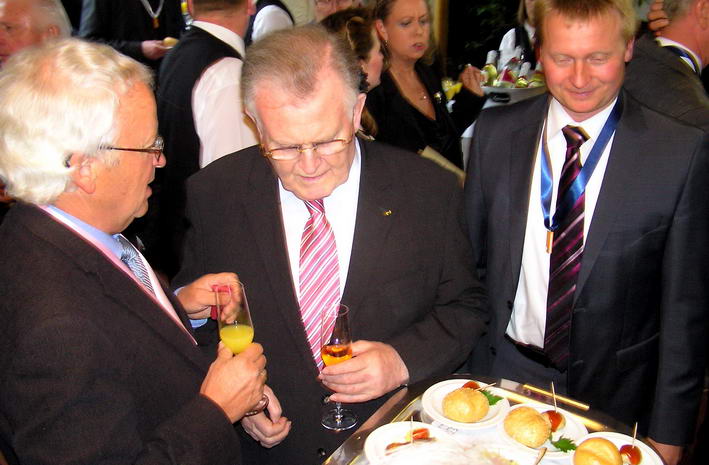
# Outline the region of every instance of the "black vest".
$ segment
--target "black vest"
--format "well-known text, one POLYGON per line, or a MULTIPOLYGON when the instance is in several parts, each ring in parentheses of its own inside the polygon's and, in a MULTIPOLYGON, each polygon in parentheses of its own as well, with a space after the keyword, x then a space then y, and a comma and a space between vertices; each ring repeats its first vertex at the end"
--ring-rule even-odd
POLYGON ((268 6, 276 6, 280 8, 286 12, 290 18, 293 23, 296 23, 291 13, 286 6, 286 5, 279 0, 258 0, 256 3, 256 13, 250 17, 248 27, 245 36, 244 41, 246 46, 249 46, 253 42, 252 37, 253 31, 253 27, 256 17, 262 9, 268 6))
POLYGON ((157 90, 157 109, 160 135, 164 138, 167 163, 164 168, 156 171, 156 180, 149 214, 152 218, 148 233, 145 238, 148 255, 170 274, 181 247, 185 201, 185 180, 199 169, 200 140, 196 132, 193 116, 192 100, 193 88, 205 70, 220 59, 227 57, 242 58, 233 47, 194 25, 180 40, 173 50, 165 57, 161 66, 157 90))

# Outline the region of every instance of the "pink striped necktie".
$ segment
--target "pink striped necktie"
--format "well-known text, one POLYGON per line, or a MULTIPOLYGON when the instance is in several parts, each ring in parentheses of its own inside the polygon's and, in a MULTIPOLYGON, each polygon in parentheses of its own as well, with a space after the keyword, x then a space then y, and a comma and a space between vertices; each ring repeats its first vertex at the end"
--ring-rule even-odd
POLYGON ((340 301, 339 264, 334 233, 325 215, 323 199, 311 201, 303 201, 311 214, 305 225, 301 241, 299 271, 300 297, 299 301, 302 320, 313 357, 320 370, 324 365, 321 356, 322 333, 328 335, 333 331, 336 309, 340 301))
MULTIPOLYGON (((564 217, 555 233, 550 260, 550 271, 547 301, 547 313, 544 342, 544 352, 557 368, 565 370, 569 353, 571 317, 574 296, 583 253, 584 235, 585 192, 582 192, 571 209, 564 217)), ((581 170, 580 147, 588 138, 581 127, 565 126, 562 131, 567 143, 566 157, 559 181, 557 196, 557 209, 581 170)))

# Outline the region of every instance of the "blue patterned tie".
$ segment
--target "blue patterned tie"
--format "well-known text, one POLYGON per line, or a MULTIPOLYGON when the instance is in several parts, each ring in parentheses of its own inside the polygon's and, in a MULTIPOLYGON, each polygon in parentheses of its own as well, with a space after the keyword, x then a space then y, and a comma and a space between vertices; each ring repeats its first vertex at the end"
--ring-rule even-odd
POLYGON ((155 295, 148 272, 136 248, 122 235, 120 234, 115 236, 122 247, 122 253, 120 259, 124 262, 143 285, 147 289, 154 295, 155 295))
MULTIPOLYGON (((569 355, 569 340, 572 308, 577 278, 580 269, 583 250, 583 233, 585 202, 585 193, 581 193, 570 211, 566 214, 554 235, 554 241, 550 261, 550 272, 547 303, 547 313, 544 343, 544 351, 557 368, 564 369, 569 355)), ((581 127, 565 126, 562 131, 567 143, 566 157, 559 181, 557 196, 557 209, 581 170, 580 147, 588 138, 581 127)))

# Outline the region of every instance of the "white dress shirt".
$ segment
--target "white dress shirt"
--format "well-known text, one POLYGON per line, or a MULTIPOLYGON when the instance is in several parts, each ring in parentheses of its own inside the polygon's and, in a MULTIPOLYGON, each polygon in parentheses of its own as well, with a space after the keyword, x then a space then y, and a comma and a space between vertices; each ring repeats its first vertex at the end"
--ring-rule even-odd
MULTIPOLYGON (((337 249, 340 280, 340 296, 343 293, 347 277, 355 227, 358 201, 361 170, 361 159, 359 143, 355 138, 356 152, 347 181, 336 188, 331 195, 324 199, 325 215, 334 233, 337 249)), ((303 201, 298 198, 291 192, 286 190, 279 179, 279 194, 291 273, 296 295, 300 299, 299 273, 300 249, 301 239, 305 225, 310 215, 303 201)))
POLYGON ((252 31, 252 42, 256 41, 268 33, 287 28, 293 27, 293 22, 287 12, 275 5, 268 5, 260 10, 255 16, 252 31))
MULTIPOLYGON (((225 57, 207 68, 194 86, 192 97, 193 117, 196 131, 200 140, 200 168, 223 156, 250 146, 258 144, 258 135, 252 121, 243 113, 240 89, 240 81, 243 62, 238 58, 225 57)), ((231 46, 243 57, 245 53, 243 39, 235 33, 221 26, 202 21, 194 21, 192 26, 200 28, 231 46)))
MULTIPOLYGON (((520 274, 511 318, 506 331, 511 338, 519 342, 543 348, 546 317, 550 259, 550 254, 546 250, 547 230, 545 226, 541 202, 541 155, 542 135, 538 143, 531 185, 520 274)), ((567 125, 581 126, 590 138, 580 147, 582 164, 586 161, 589 154, 615 104, 615 99, 607 108, 585 121, 575 122, 556 99, 552 99, 547 116, 547 141, 551 166, 553 190, 549 215, 553 216, 555 209, 559 177, 565 160, 566 142, 561 129, 567 125)), ((606 146, 585 189, 584 241, 588 234, 614 138, 614 134, 606 146)))
MULTIPOLYGON (((502 69, 509 59, 514 55, 515 47, 522 44, 516 42, 516 35, 515 28, 511 28, 502 38, 499 48, 499 61, 497 65, 497 69, 502 69)), ((528 35, 531 44, 534 43, 535 28, 527 22, 524 23, 524 28, 528 35)))

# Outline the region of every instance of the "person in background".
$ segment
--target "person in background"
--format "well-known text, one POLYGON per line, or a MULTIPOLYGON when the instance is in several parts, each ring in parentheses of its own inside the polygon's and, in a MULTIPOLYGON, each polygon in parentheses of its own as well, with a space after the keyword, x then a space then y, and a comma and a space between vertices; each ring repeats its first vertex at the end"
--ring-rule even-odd
POLYGON ((218 158, 258 143, 257 131, 250 119, 243 113, 240 86, 241 72, 245 50, 242 38, 253 10, 252 0, 189 0, 194 20, 191 28, 163 61, 160 69, 157 94, 159 130, 165 141, 165 153, 170 162, 158 177, 155 196, 150 206, 154 210, 142 235, 149 255, 156 267, 170 277, 177 273, 185 227, 184 223, 185 181, 191 175, 218 158))
POLYGON ((254 41, 273 31, 293 27, 295 22, 293 15, 285 4, 280 0, 257 0, 255 4, 256 12, 251 16, 244 40, 246 46, 248 46, 254 41))
POLYGON ((71 33, 71 27, 66 13, 59 0, 0 0, 0 70, 10 56, 24 48, 41 44, 48 40, 69 37, 71 33))
POLYGON ((71 24, 72 30, 72 35, 77 35, 80 27, 81 20, 82 0, 60 0, 67 14, 71 24))
POLYGON ((706 133, 647 108, 622 89, 626 63, 631 59, 637 22, 631 0, 536 0, 535 14, 539 59, 544 68, 549 93, 508 107, 488 109, 476 123, 466 186, 466 211, 477 268, 488 289, 492 320, 486 341, 472 351, 471 371, 548 387, 553 380, 557 393, 561 391, 630 425, 638 422, 638 433, 648 437, 668 465, 678 464, 684 444, 691 442, 703 383, 707 332, 706 308, 709 302, 709 243, 709 211, 704 207, 709 194, 709 138, 706 133))
POLYGON ((517 19, 518 25, 508 31, 503 37, 499 46, 500 56, 504 56, 511 57, 514 53, 515 47, 520 46, 522 50, 522 57, 521 61, 526 61, 531 63, 533 69, 535 69, 537 64, 536 55, 534 48, 534 38, 535 34, 534 21, 534 4, 535 0, 520 0, 517 15, 517 19))
POLYGON ((635 97, 650 108, 678 119, 688 124, 709 130, 709 101, 701 80, 701 71, 709 59, 709 0, 664 0, 664 9, 670 22, 663 30, 662 36, 656 38, 649 34, 644 35, 636 43, 633 58, 627 66, 624 87, 635 97))
POLYGON ((179 0, 83 0, 79 36, 86 39, 106 43, 120 52, 149 66, 156 72, 159 68, 162 57, 168 52, 170 45, 163 42, 166 37, 179 38, 185 27, 179 0))
MULTIPOLYGON (((364 8, 349 8, 335 13, 325 18, 321 23, 327 30, 340 36, 350 47, 358 59, 366 80, 366 88, 362 91, 368 91, 379 85, 383 66, 383 56, 381 50, 381 45, 373 21, 371 10, 364 8)), ((376 123, 366 108, 363 111, 361 124, 363 134, 372 137, 376 136, 376 123)))
POLYGON ((431 34, 431 16, 428 4, 425 0, 378 0, 374 10, 375 24, 384 48, 388 69, 382 74, 380 86, 369 92, 366 105, 378 126, 377 139, 418 153, 429 146, 456 166, 462 169, 463 159, 460 138, 463 132, 476 118, 485 100, 480 83, 481 75, 477 68, 469 66, 458 76, 463 85, 462 91, 457 95, 452 113, 448 113, 446 98, 441 85, 441 79, 427 64, 432 53, 431 34))
POLYGON ((359 6, 359 2, 356 0, 314 0, 314 17, 315 22, 320 22, 326 17, 338 11, 353 7, 354 6, 359 6))
MULTIPOLYGON (((239 440, 233 425, 260 401, 264 391, 265 361, 261 346, 254 344, 235 357, 225 345, 199 347, 187 318, 202 318, 214 300, 213 285, 227 285, 236 292, 240 283, 232 272, 203 276, 185 286, 176 298, 160 284, 146 259, 120 234, 135 218, 145 214, 155 169, 164 166, 149 69, 105 45, 66 38, 20 52, 8 61, 0 76, 0 173, 16 203, 0 227, 0 381, 0 443, 12 447, 8 454, 16 463, 94 465, 100 463, 226 465, 241 463, 239 440)), ((223 301, 234 310, 236 304, 225 291, 223 301)))
MULTIPOLYGON (((38 45, 50 40, 69 37, 71 33, 71 27, 65 11, 61 3, 57 0, 0 0, 0 70, 11 55, 25 48, 38 45)), ((5 194, 3 181, 0 176, 0 224, 13 200, 5 194)))
POLYGON ((209 270, 235 269, 247 290, 253 321, 270 362, 269 383, 294 426, 289 435, 280 416, 255 415, 245 429, 261 443, 273 447, 265 450, 252 441, 245 443, 244 457, 260 465, 306 464, 321 463, 348 437, 325 429, 321 424, 324 397, 350 404, 362 423, 402 385, 453 372, 467 356, 473 341, 485 328, 484 292, 474 278, 469 246, 462 224, 462 193, 453 176, 427 160, 397 148, 355 137, 366 96, 361 90, 361 70, 349 46, 317 24, 274 32, 252 45, 247 54, 242 75, 243 104, 258 126, 262 144, 221 158, 188 179, 187 216, 191 225, 185 240, 185 261, 173 285, 178 286, 209 270), (350 307, 354 357, 339 364, 322 368, 320 335, 330 332, 335 319, 328 311, 341 302, 350 307), (319 237, 316 247, 308 238, 319 237))

